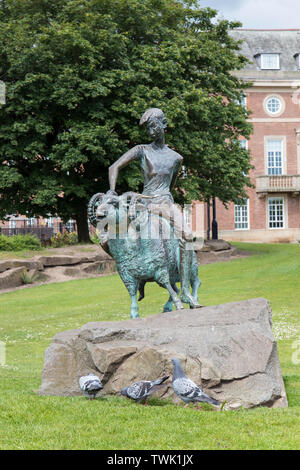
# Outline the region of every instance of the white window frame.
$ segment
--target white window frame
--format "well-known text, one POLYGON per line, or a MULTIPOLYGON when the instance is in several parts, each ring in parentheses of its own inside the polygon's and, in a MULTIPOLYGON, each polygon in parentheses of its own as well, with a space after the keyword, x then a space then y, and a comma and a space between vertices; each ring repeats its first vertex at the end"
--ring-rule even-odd
MULTIPOLYGON (((270 230, 278 230, 285 229, 286 225, 286 202, 284 197, 282 196, 271 196, 273 197, 269 197, 267 201, 267 209, 268 229, 270 230), (274 201, 275 200, 282 200, 282 227, 271 227, 270 224, 271 223, 270 216, 270 202, 274 201)), ((276 220, 272 222, 279 222, 276 220)), ((276 213, 276 217, 277 219, 277 215, 276 213)))
POLYGON ((183 212, 184 218, 184 223, 186 227, 191 228, 192 226, 192 205, 190 204, 186 204, 185 203, 183 212))
POLYGON ((271 176, 278 176, 282 175, 283 171, 283 143, 281 139, 269 139, 267 142, 267 155, 268 175, 271 176), (278 146, 274 144, 279 144, 277 149, 277 147, 278 146), (273 161, 273 164, 269 163, 273 161), (272 147, 273 144, 273 149, 272 147), (280 161, 280 166, 279 164, 280 161))
POLYGON ((69 231, 72 227, 74 230, 76 222, 74 219, 70 219, 66 222, 65 226, 69 231))
POLYGON ((245 107, 243 108, 247 109, 247 94, 245 93, 243 93, 243 95, 241 99, 234 99, 234 102, 239 105, 245 107))
POLYGON ((29 227, 34 227, 35 225, 36 218, 27 218, 26 221, 26 226, 29 227))
POLYGON ((245 94, 244 93, 240 103, 246 110, 247 108, 247 95, 245 94))
POLYGON ((268 113, 272 114, 272 115, 280 113, 282 105, 280 100, 276 97, 270 97, 266 102, 266 106, 268 113), (275 105, 277 108, 276 110, 272 109, 275 105))
POLYGON ((272 135, 274 136, 266 136, 264 137, 265 159, 265 175, 272 176, 278 176, 285 175, 287 170, 286 161, 286 136, 272 135), (269 152, 271 152, 269 145, 270 141, 281 141, 281 173, 273 174, 269 173, 269 152))
POLYGON ((280 69, 280 54, 278 53, 262 53, 260 57, 260 68, 263 70, 276 70, 280 69), (269 66, 267 62, 270 57, 275 58, 276 58, 276 62, 275 66, 269 66))
POLYGON ((250 230, 250 217, 249 202, 249 198, 247 198, 244 205, 239 205, 235 204, 234 207, 234 226, 236 231, 250 230), (243 211, 245 210, 245 206, 246 208, 247 227, 238 227, 235 225, 246 223, 242 221, 242 220, 244 216, 243 211), (240 222, 237 222, 237 214, 238 216, 239 214, 240 222), (238 214, 237 213, 238 210, 238 214))
POLYGON ((51 228, 55 227, 54 226, 55 217, 51 216, 45 219, 47 226, 47 227, 51 228))
POLYGON ((278 117, 282 115, 284 113, 286 105, 284 98, 280 95, 276 94, 271 94, 266 96, 263 102, 263 106, 264 112, 268 115, 272 117, 278 117), (280 103, 280 107, 278 111, 274 112, 272 112, 268 109, 267 104, 270 99, 277 99, 280 103))
POLYGON ((10 218, 9 223, 9 228, 12 229, 17 228, 17 220, 11 220, 10 218))
POLYGON ((183 164, 181 168, 182 173, 182 177, 183 179, 187 177, 188 176, 186 168, 183 164))
POLYGON ((246 139, 240 139, 239 141, 241 148, 244 148, 242 149, 248 150, 248 140, 246 139))

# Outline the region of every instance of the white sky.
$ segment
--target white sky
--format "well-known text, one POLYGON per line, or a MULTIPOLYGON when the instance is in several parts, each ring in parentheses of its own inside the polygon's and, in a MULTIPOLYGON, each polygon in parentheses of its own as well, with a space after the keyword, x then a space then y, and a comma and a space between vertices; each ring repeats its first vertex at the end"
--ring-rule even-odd
POLYGON ((243 28, 273 29, 300 29, 300 0, 199 0, 200 7, 204 7, 208 6, 219 11, 219 17, 233 21, 237 20, 243 23, 243 28))

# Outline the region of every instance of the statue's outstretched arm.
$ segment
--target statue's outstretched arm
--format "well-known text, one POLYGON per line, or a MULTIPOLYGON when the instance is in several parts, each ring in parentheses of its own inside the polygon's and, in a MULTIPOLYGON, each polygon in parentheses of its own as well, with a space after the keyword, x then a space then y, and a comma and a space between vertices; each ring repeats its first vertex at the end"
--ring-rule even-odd
POLYGON ((109 167, 109 179, 110 189, 114 191, 116 186, 118 175, 119 169, 120 169, 128 165, 131 161, 136 159, 140 157, 141 156, 142 148, 140 145, 138 145, 128 151, 124 154, 115 162, 109 167))

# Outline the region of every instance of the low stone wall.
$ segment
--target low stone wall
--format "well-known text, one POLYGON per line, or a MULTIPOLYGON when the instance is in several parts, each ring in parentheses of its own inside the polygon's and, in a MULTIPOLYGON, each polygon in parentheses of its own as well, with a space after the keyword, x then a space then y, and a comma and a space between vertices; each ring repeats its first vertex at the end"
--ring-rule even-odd
POLYGON ((24 279, 24 273, 31 278, 35 278, 37 282, 45 281, 49 279, 53 273, 53 269, 60 267, 64 268, 62 274, 66 276, 75 277, 88 277, 89 275, 108 274, 115 272, 115 261, 101 249, 98 254, 77 256, 56 255, 48 256, 37 256, 29 260, 14 259, 10 260, 0 261, 0 290, 17 287, 25 284, 24 279))

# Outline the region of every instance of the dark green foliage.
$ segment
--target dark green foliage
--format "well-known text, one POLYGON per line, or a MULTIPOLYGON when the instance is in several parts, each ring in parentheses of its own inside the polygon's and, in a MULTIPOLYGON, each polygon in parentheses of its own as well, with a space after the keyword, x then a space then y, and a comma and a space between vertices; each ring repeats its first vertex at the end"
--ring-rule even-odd
POLYGON ((33 235, 30 234, 24 235, 5 236, 0 234, 0 251, 10 251, 33 250, 41 250, 41 243, 39 239, 33 235))
POLYGON ((94 234, 90 236, 90 238, 92 242, 93 243, 97 245, 99 245, 101 241, 101 240, 98 234, 96 233, 94 233, 94 234))
MULTIPOLYGON (((138 125, 139 116, 149 107, 162 107, 168 119, 167 143, 184 156, 184 164, 189 176, 176 185, 186 189, 188 198, 205 198, 210 195, 217 195, 224 203, 244 196, 244 187, 250 183, 247 175, 250 168, 248 152, 240 148, 237 140, 240 135, 247 139, 251 130, 245 110, 237 102, 246 86, 230 72, 243 68, 246 59, 236 54, 239 46, 227 33, 239 24, 223 20, 213 25, 214 10, 198 8, 196 1, 168 0, 8 0, 0 2, 0 79, 5 80, 7 87, 7 104, 0 109, 0 218, 8 213, 26 213, 32 216, 58 214, 65 220, 76 218, 80 241, 87 239, 86 206, 91 194, 108 189, 107 171, 110 164, 129 148, 147 139, 138 125)), ((141 188, 138 167, 134 164, 121 172, 118 184, 118 191, 141 188)))

